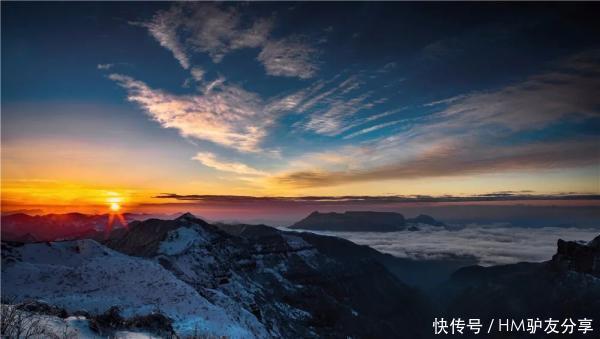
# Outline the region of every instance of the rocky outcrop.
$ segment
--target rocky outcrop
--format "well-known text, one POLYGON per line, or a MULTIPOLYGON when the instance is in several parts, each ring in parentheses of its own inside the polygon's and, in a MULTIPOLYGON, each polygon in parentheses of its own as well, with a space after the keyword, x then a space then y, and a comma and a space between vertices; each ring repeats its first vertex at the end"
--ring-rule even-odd
POLYGON ((597 274, 598 250, 599 236, 588 244, 559 240, 557 252, 550 261, 539 263, 521 263, 488 267, 472 266, 461 268, 454 273, 449 281, 439 287, 439 299, 446 316, 476 317, 482 319, 490 319, 504 314, 516 319, 527 318, 534 314, 542 318, 567 318, 584 317, 596 319, 600 316, 600 281, 597 274))
POLYGON ((554 267, 560 270, 568 270, 590 274, 600 278, 600 235, 587 244, 573 241, 566 241, 559 239, 557 243, 557 252, 553 257, 551 263, 554 267))

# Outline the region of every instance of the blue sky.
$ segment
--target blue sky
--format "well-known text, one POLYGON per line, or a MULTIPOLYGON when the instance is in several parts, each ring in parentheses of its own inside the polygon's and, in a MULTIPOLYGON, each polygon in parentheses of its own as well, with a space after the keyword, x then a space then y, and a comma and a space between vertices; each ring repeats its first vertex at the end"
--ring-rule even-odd
POLYGON ((286 3, 2 3, 2 100, 3 182, 12 184, 16 201, 27 191, 17 183, 44 181, 107 190, 111 187, 149 197, 152 193, 286 195, 309 194, 480 194, 503 190, 531 190, 542 193, 571 192, 599 193, 600 26, 595 22, 596 4, 286 3))

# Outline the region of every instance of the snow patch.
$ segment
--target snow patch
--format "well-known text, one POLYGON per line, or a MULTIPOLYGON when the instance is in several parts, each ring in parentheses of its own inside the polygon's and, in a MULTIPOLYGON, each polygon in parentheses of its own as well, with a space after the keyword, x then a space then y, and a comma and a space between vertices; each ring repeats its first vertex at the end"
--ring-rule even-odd
POLYGON ((181 254, 189 248, 196 243, 206 243, 207 239, 201 234, 196 230, 191 228, 185 227, 181 227, 177 229, 169 232, 166 239, 160 243, 160 246, 158 252, 168 255, 172 255, 181 254))

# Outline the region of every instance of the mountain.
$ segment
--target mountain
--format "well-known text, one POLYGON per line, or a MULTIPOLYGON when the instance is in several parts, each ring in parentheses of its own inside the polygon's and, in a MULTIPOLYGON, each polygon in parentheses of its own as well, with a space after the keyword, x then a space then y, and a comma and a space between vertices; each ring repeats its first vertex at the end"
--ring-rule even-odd
POLYGON ((297 229, 321 231, 340 231, 363 232, 390 232, 404 230, 409 226, 409 230, 418 230, 417 226, 426 225, 445 227, 444 223, 437 221, 433 217, 426 215, 419 215, 417 218, 405 219, 403 215, 399 213, 389 212, 373 212, 349 211, 342 213, 337 213, 333 212, 327 213, 321 213, 316 211, 288 228, 297 229))
POLYGON ((421 224, 435 226, 441 227, 445 227, 446 226, 443 222, 439 221, 428 215, 421 214, 414 218, 412 218, 406 219, 406 223, 411 224, 421 224))
POLYGON ((551 265, 558 270, 567 270, 594 275, 595 277, 600 278, 600 235, 587 244, 571 241, 566 241, 559 239, 557 243, 557 253, 552 257, 551 265))
POLYGON ((281 231, 267 226, 235 225, 231 227, 212 225, 188 213, 174 220, 149 219, 130 223, 127 229, 115 229, 102 244, 92 239, 46 243, 22 244, 4 242, 2 252, 2 294, 15 297, 18 303, 29 299, 41 299, 56 307, 63 308, 67 314, 84 314, 90 327, 105 334, 120 330, 126 330, 134 317, 149 317, 159 313, 166 318, 175 333, 182 336, 198 333, 208 336, 227 336, 232 338, 305 337, 366 337, 423 338, 429 331, 430 307, 425 297, 414 288, 403 283, 375 258, 377 251, 332 237, 324 237, 313 234, 281 231))
MULTIPOLYGON (((106 214, 102 215, 91 215, 79 213, 37 215, 33 216, 21 213, 5 215, 1 216, 2 228, 2 239, 10 241, 21 241, 25 242, 66 240, 71 239, 92 238, 101 239, 104 231, 109 226, 110 215, 106 214)), ((120 227, 124 226, 116 218, 113 223, 113 227, 120 227)), ((132 220, 126 215, 125 220, 132 220)))
POLYGON ((390 212, 371 212, 349 211, 342 213, 322 213, 315 211, 304 219, 293 224, 290 228, 294 229, 315 230, 344 231, 376 231, 381 232, 396 231, 405 228, 405 220, 402 214, 390 212))
POLYGON ((541 263, 521 263, 491 267, 471 266, 458 269, 448 281, 440 287, 439 300, 444 300, 441 304, 447 317, 473 317, 483 319, 502 318, 525 319, 535 317, 542 319, 589 318, 600 319, 600 235, 587 244, 558 240, 556 253, 551 260, 541 263))
MULTIPOLYGON (((34 243, 2 242, 2 312, 13 310, 42 317, 56 335, 68 328, 80 336, 93 338, 134 335, 251 338, 346 338, 433 338, 431 327, 434 317, 478 318, 486 325, 491 318, 539 319, 600 318, 600 236, 587 243, 558 240, 556 254, 546 263, 524 263, 487 267, 472 265, 475 259, 465 257, 450 261, 417 261, 394 257, 344 239, 306 232, 286 231, 264 225, 212 224, 187 213, 173 220, 151 219, 131 222, 127 228, 116 229, 106 238, 34 243)), ((505 336, 495 333, 492 338, 505 336)))

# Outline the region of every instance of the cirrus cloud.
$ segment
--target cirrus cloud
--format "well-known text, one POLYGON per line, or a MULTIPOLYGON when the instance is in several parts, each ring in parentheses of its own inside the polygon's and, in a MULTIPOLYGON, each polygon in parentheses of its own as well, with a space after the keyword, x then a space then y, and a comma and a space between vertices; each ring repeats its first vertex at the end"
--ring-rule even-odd
POLYGON ((207 89, 204 93, 193 95, 174 95, 158 89, 153 89, 143 82, 121 74, 112 74, 108 77, 127 90, 129 101, 137 103, 153 119, 166 128, 176 128, 182 136, 204 140, 245 152, 255 152, 259 150, 259 145, 266 133, 265 128, 273 122, 273 115, 265 112, 263 103, 260 97, 237 86, 220 83, 207 89))
POLYGON ((221 171, 230 172, 243 175, 262 176, 266 175, 267 173, 251 167, 243 163, 226 161, 219 159, 215 154, 208 152, 198 152, 192 159, 198 161, 204 165, 215 169, 221 171))
POLYGON ((157 12, 150 21, 136 24, 147 28, 150 34, 159 42, 161 46, 171 51, 184 69, 189 69, 192 64, 191 60, 194 53, 207 53, 214 63, 220 63, 226 55, 238 49, 251 48, 260 48, 261 51, 257 59, 264 65, 267 74, 277 76, 295 77, 306 79, 314 76, 318 68, 315 59, 317 50, 297 37, 292 37, 275 40, 270 37, 274 24, 274 19, 269 17, 253 18, 246 17, 234 6, 224 6, 211 3, 182 3, 173 5, 167 10, 157 12))

